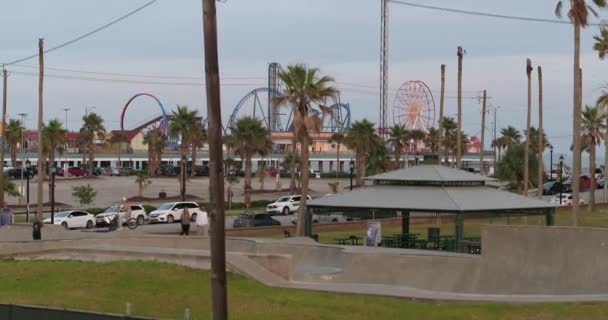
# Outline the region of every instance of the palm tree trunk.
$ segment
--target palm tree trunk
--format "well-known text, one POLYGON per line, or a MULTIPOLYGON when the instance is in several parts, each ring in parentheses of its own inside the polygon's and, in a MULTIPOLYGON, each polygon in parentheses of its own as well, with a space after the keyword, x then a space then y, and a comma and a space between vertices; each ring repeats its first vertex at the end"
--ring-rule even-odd
POLYGON ((252 185, 251 187, 252 179, 252 155, 248 154, 246 154, 245 163, 245 175, 244 194, 245 204, 246 208, 250 208, 251 202, 251 195, 252 185))
POLYGON ((357 152, 356 157, 356 185, 360 188, 363 184, 363 180, 362 180, 365 173, 365 162, 364 157, 365 159, 365 154, 361 152, 357 152))
POLYGON ((590 148, 589 167, 591 182, 589 196, 588 213, 592 213, 595 203, 595 192, 597 184, 597 181, 595 177, 596 163, 596 145, 594 140, 591 144, 590 148))
POLYGON ((118 150, 118 167, 122 167, 121 160, 121 144, 119 141, 118 150))
POLYGON ((82 152, 82 163, 81 161, 82 165, 80 166, 84 166, 85 162, 86 164, 87 152, 87 148, 86 144, 82 144, 81 146, 82 152))
POLYGON ((401 168, 400 164, 401 154, 399 148, 399 146, 395 146, 395 161, 394 166, 396 170, 401 168))
POLYGON ((542 200, 543 192, 542 186, 543 184, 543 169, 544 165, 543 156, 544 146, 545 142, 543 140, 543 108, 542 110, 543 104, 542 77, 542 71, 541 66, 537 66, 538 74, 539 106, 539 138, 538 145, 539 147, 537 156, 538 160, 537 186, 538 192, 538 198, 542 200))
POLYGON ((16 157, 17 159, 17 153, 16 144, 12 146, 11 147, 11 165, 15 167, 17 162, 16 157))
POLYGON ((575 22, 574 25, 574 52, 573 75, 574 79, 573 98, 573 165, 572 190, 573 194, 572 215, 572 226, 578 226, 578 220, 580 192, 581 159, 581 147, 580 140, 581 124, 580 85, 581 80, 580 75, 580 25, 575 22))
POLYGON ((295 135, 295 131, 292 131, 293 136, 292 139, 292 155, 290 165, 290 194, 294 194, 296 189, 296 169, 295 171, 296 163, 296 148, 297 140, 295 135))
POLYGON ((338 141, 337 146, 337 160, 336 165, 337 163, 336 173, 336 175, 337 179, 339 177, 341 173, 340 166, 340 144, 338 141))
MULTIPOLYGON (((445 89, 445 64, 441 64, 441 81, 440 102, 439 125, 437 153, 439 165, 442 165, 443 163, 441 160, 441 151, 443 140, 442 142, 443 134, 443 123, 444 111, 445 89)), ((445 160, 447 161, 447 157, 445 160)))
POLYGON ((95 154, 94 153, 94 147, 91 145, 89 152, 89 163, 88 172, 88 176, 91 177, 93 176, 93 170, 95 154))
POLYGON ((461 151, 462 144, 462 113, 462 65, 463 51, 462 47, 458 47, 457 56, 458 54, 458 73, 457 102, 458 106, 457 119, 457 129, 456 164, 457 168, 461 169, 461 164, 462 150, 461 151))
POLYGON ((309 177, 309 142, 308 137, 305 133, 302 142, 301 158, 302 162, 301 179, 301 198, 298 210, 298 214, 297 235, 300 237, 305 236, 305 230, 304 226, 307 212, 306 207, 308 193, 309 177))
POLYGON ((524 196, 528 196, 528 189, 530 180, 529 169, 530 136, 531 116, 531 76, 532 68, 530 59, 527 59, 526 70, 528 83, 527 84, 527 113, 526 138, 525 145, 524 168, 524 183, 523 192, 524 196))
POLYGON ((194 143, 192 146, 192 154, 191 158, 192 160, 191 177, 194 177, 196 174, 196 167, 197 149, 194 143))

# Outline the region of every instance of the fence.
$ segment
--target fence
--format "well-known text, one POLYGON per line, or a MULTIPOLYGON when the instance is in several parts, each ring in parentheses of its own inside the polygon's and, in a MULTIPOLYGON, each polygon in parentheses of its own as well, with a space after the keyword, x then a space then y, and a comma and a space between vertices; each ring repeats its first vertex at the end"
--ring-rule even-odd
POLYGON ((0 304, 0 319, 5 320, 38 320, 42 319, 47 320, 125 320, 153 320, 159 318, 150 318, 136 317, 124 315, 110 314, 61 309, 32 306, 5 304, 0 304))

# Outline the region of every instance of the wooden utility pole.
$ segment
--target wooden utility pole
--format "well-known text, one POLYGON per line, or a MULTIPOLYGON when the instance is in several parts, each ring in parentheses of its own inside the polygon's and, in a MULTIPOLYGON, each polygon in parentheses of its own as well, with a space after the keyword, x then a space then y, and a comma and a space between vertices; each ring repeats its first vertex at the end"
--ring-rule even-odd
POLYGON ((228 319, 227 298, 226 263, 225 236, 224 195, 224 185, 223 162, 221 112, 217 30, 216 9, 215 0, 202 0, 203 14, 203 24, 206 90, 208 121, 209 165, 210 181, 215 181, 209 187, 209 208, 211 228, 211 273, 212 311, 214 320, 224 320, 228 319))
POLYGON ((497 108, 495 105, 494 110, 493 130, 493 151, 494 155, 493 164, 494 173, 496 173, 497 153, 498 146, 497 145, 497 108))
POLYGON ((37 130, 38 150, 38 158, 37 163, 38 167, 37 184, 37 203, 36 222, 41 223, 43 219, 43 183, 45 172, 45 168, 41 166, 43 162, 43 139, 42 135, 43 123, 43 97, 44 63, 44 39, 40 38, 39 41, 39 68, 38 111, 38 126, 37 130))
POLYGON ((524 187, 523 192, 524 196, 528 196, 528 189, 530 181, 529 176, 529 159, 530 137, 531 115, 531 74, 533 69, 532 67, 531 60, 527 58, 526 63, 526 72, 528 80, 528 85, 527 92, 528 90, 527 103, 527 116, 526 135, 525 148, 524 171, 524 187))
MULTIPOLYGON (((445 64, 441 64, 441 81, 440 104, 439 123, 438 144, 437 151, 438 161, 440 165, 443 163, 441 159, 442 154, 441 149, 442 151, 443 133, 443 124, 444 110, 445 88, 445 64)), ((445 159, 445 160, 447 164, 447 159, 445 159)))
POLYGON ((544 132, 543 127, 543 104, 542 73, 542 69, 541 66, 537 66, 538 75, 539 107, 539 130, 538 145, 539 147, 537 156, 538 158, 538 164, 537 187, 537 194, 539 199, 542 199, 543 193, 543 167, 544 162, 543 159, 543 152, 545 147, 545 143, 543 135, 544 132))
MULTIPOLYGON (((572 146, 573 151, 572 180, 572 193, 573 197, 572 206, 572 226, 577 227, 578 225, 578 218, 580 203, 580 183, 581 167, 582 163, 581 158, 582 148, 580 136, 581 136, 582 95, 582 69, 579 67, 577 71, 576 66, 574 70, 575 76, 575 91, 574 100, 573 123, 573 142, 572 146)), ((575 54, 575 60, 579 59, 575 54)), ((579 38, 580 36, 580 30, 579 32, 579 38)))
POLYGON ((457 100, 458 107, 457 120, 457 150, 456 165, 458 169, 462 168, 462 135, 462 63, 464 52, 463 48, 459 46, 457 49, 458 63, 458 77, 457 100))
POLYGON ((487 94, 486 90, 483 91, 482 106, 482 115, 481 136, 480 158, 480 172, 482 176, 485 176, 484 154, 485 138, 485 130, 486 110, 486 106, 487 94))
MULTIPOLYGON (((0 155, 0 163, 4 164, 5 159, 6 137, 6 125, 7 103, 7 70, 3 65, 3 89, 2 112, 2 127, 1 131, 2 141, 0 155)), ((2 188, 0 191, 0 205, 4 206, 4 188, 3 190, 4 182, 4 174, 0 172, 0 187, 2 188)), ((13 166, 16 164, 12 164, 13 166)))

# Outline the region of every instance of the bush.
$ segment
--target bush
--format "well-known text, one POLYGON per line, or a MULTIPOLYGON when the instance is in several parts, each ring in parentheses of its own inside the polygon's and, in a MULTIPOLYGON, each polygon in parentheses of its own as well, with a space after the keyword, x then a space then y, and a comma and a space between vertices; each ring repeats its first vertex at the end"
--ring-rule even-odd
POLYGON ((157 209, 157 207, 151 205, 145 204, 142 205, 146 213, 147 214, 148 214, 153 211, 157 209))
POLYGON ((95 215, 97 215, 104 212, 105 210, 105 208, 93 207, 94 208, 89 208, 87 211, 92 214, 95 215))

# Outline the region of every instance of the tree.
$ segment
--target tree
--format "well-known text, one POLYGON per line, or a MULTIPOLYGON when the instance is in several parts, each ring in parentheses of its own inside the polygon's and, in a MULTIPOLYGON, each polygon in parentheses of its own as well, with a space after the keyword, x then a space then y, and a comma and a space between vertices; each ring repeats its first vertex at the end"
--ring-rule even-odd
POLYGON ((525 177, 524 186, 524 193, 527 197, 528 193, 529 179, 530 178, 529 171, 529 161, 528 163, 530 148, 530 138, 529 131, 531 124, 531 111, 532 107, 531 102, 531 73, 533 69, 530 59, 527 59, 526 70, 527 77, 528 81, 527 108, 527 113, 526 136, 525 142, 526 148, 525 147, 524 166, 524 179, 525 177))
POLYGON ((270 152, 272 143, 269 130, 265 128, 261 121, 252 117, 244 117, 237 120, 234 127, 230 128, 231 132, 231 136, 226 139, 227 144, 231 145, 235 153, 239 155, 241 159, 245 162, 245 181, 244 185, 245 199, 245 204, 248 209, 251 204, 251 194, 252 188, 251 184, 252 172, 252 158, 254 154, 258 154, 264 156, 270 152))
POLYGON ((435 155, 439 158, 440 156, 438 148, 439 134, 439 130, 435 128, 429 128, 427 135, 425 136, 424 143, 430 150, 431 154, 435 155))
POLYGON ((352 123, 345 141, 346 146, 355 152, 356 164, 356 182, 357 186, 363 186, 363 178, 365 175, 367 157, 370 152, 374 151, 377 145, 380 141, 380 137, 376 133, 373 123, 370 122, 366 119, 365 119, 352 123))
MULTIPOLYGON (((502 180, 509 181, 511 189, 517 190, 517 192, 522 192, 524 188, 524 169, 525 145, 521 143, 517 143, 507 150, 501 160, 497 164, 496 177, 502 180)), ((538 164, 536 157, 533 155, 529 155, 529 164, 532 172, 534 172, 538 164)))
MULTIPOLYGON (((273 98, 275 105, 288 105, 292 108, 293 120, 293 130, 294 136, 301 140, 301 157, 302 161, 301 182, 302 180, 301 200, 298 211, 297 236, 305 236, 304 224, 306 217, 306 204, 308 193, 309 166, 310 132, 319 132, 321 128, 321 120, 319 116, 311 112, 310 106, 314 103, 319 104, 322 112, 332 114, 331 109, 322 105, 327 99, 335 98, 338 94, 338 90, 329 84, 335 81, 332 77, 319 75, 319 69, 314 68, 310 68, 302 64, 288 65, 286 70, 279 71, 279 77, 284 85, 283 93, 273 98)), ((292 171, 295 163, 292 163, 292 171)), ((292 172, 292 178, 296 177, 292 172)))
POLYGON ((196 165, 197 152, 199 148, 203 147, 207 140, 207 132, 202 121, 197 120, 194 124, 192 128, 189 133, 189 138, 192 150, 192 164, 193 170, 191 170, 191 175, 194 176, 196 175, 196 171, 194 169, 196 165))
POLYGON ((143 170, 137 170, 135 174, 136 177, 135 182, 138 186, 138 196, 141 197, 143 196, 143 192, 146 187, 152 183, 150 179, 148 174, 143 170))
MULTIPOLYGON (((468 135, 466 135, 463 131, 459 136, 461 137, 460 149, 463 150, 467 150, 467 146, 470 141, 469 140, 468 135)), ((452 135, 450 138, 449 145, 453 148, 452 150, 452 154, 457 154, 458 144, 457 145, 458 135, 452 135)))
POLYGON ((582 121, 581 145, 590 153, 589 162, 589 167, 591 182, 591 188, 589 194, 589 200, 588 211, 591 213, 595 204, 595 192, 597 184, 597 181, 595 177, 596 163, 596 146, 599 145, 603 137, 601 132, 607 128, 606 121, 608 115, 596 107, 585 106, 585 109, 582 113, 581 123, 582 121))
POLYGON ((54 119, 49 121, 49 123, 43 127, 43 151, 47 154, 49 161, 49 169, 55 165, 55 152, 59 151, 60 154, 64 152, 64 148, 67 131, 63 126, 62 122, 58 119, 54 119))
POLYGON ((329 140, 330 143, 335 143, 336 145, 336 177, 340 177, 339 176, 342 172, 340 164, 340 148, 344 141, 345 137, 344 133, 339 132, 332 134, 332 135, 329 140))
POLYGON ((393 145, 394 163, 394 168, 397 169, 401 168, 401 159, 402 151, 404 147, 408 142, 411 138, 410 130, 409 132, 403 124, 396 124, 390 128, 390 132, 388 142, 393 145))
POLYGON ((106 131, 104 125, 104 120, 97 113, 91 112, 83 116, 83 127, 81 128, 81 132, 84 136, 86 138, 85 142, 87 145, 89 159, 88 166, 88 174, 90 177, 93 176, 93 171, 95 156, 95 140, 104 140, 105 135, 106 131))
POLYGON ((509 125, 505 128, 501 129, 501 138, 500 138, 504 144, 504 147, 506 147, 506 149, 510 148, 512 145, 520 143, 522 137, 519 131, 515 128, 509 125))
POLYGON ((16 161, 17 155, 17 146, 21 141, 24 129, 22 124, 20 120, 10 119, 7 125, 5 132, 6 136, 6 140, 10 148, 10 152, 11 162, 13 166, 16 166, 17 160, 16 161))
POLYGON ((159 166, 161 162, 163 150, 165 143, 166 139, 162 132, 161 128, 154 128, 147 131, 144 135, 143 139, 143 143, 148 146, 148 176, 155 176, 158 174, 159 166))
POLYGON ((421 141, 426 138, 426 134, 424 131, 416 129, 410 131, 411 138, 414 142, 414 152, 419 152, 419 150, 418 146, 420 145, 420 141, 421 141))
POLYGON ((14 182, 9 180, 10 179, 4 179, 2 180, 3 186, 3 191, 7 194, 12 197, 18 197, 21 195, 17 189, 15 184, 14 182))
MULTIPOLYGON (((530 153, 537 154, 540 152, 542 154, 546 148, 550 143, 547 138, 546 134, 543 129, 543 139, 544 143, 543 146, 539 147, 539 131, 536 127, 532 126, 530 128, 530 143, 529 147, 530 149, 530 153)), ((527 134, 526 130, 525 133, 527 134)))
POLYGON ((442 121, 443 125, 443 129, 444 131, 443 135, 444 153, 445 153, 444 157, 445 163, 449 165, 449 161, 448 159, 450 150, 453 150, 453 146, 452 142, 454 137, 456 133, 457 125, 453 117, 444 117, 442 121))
POLYGON ((368 154, 366 164, 366 172, 371 175, 382 173, 387 171, 390 169, 391 165, 390 157, 387 149, 384 143, 381 143, 381 139, 378 139, 374 146, 368 154))
POLYGON ((461 136, 462 130, 462 63, 465 52, 461 46, 457 47, 458 65, 458 76, 457 99, 458 108, 457 117, 457 121, 456 136, 457 134, 456 143, 456 152, 457 156, 456 163, 456 167, 460 169, 462 166, 462 143, 463 137, 461 136))
POLYGON ((124 143, 129 144, 130 140, 126 132, 122 131, 118 131, 113 133, 110 139, 110 143, 113 144, 118 144, 118 167, 122 167, 121 157, 122 145, 124 143))
MULTIPOLYGON (((595 43, 594 48, 598 53, 599 60, 604 60, 608 51, 608 28, 603 27, 600 29, 601 33, 600 36, 594 36, 595 43)), ((608 91, 605 86, 600 96, 597 101, 597 106, 603 109, 604 113, 608 113, 608 91)), ((608 139, 605 139, 604 142, 605 151, 604 158, 604 169, 608 168, 608 139)), ((604 188, 603 193, 604 199, 608 199, 608 188, 604 188)), ((605 137, 608 136, 608 128, 605 132, 605 137)))
POLYGON ((608 53, 608 27, 604 26, 603 25, 600 29, 600 35, 598 35, 594 36, 595 43, 594 44, 593 49, 598 52, 598 56, 600 60, 604 60, 606 56, 608 53))
POLYGON ((229 211, 231 208, 233 195, 232 186, 239 183, 239 180, 237 176, 233 175, 227 175, 226 178, 227 183, 228 182, 227 196, 229 211))
POLYGON ((260 190, 264 190, 265 180, 265 179, 267 176, 267 165, 265 161, 263 161, 258 164, 257 172, 256 170, 256 175, 260 184, 260 190))
MULTIPOLYGON (((567 15, 573 25, 574 29, 573 86, 573 177, 579 177, 581 173, 581 147, 579 138, 581 130, 582 96, 582 84, 580 62, 580 36, 581 28, 585 28, 588 24, 588 19, 590 14, 597 16, 597 10, 593 7, 585 0, 569 0, 570 7, 567 12, 567 15)), ((577 226, 578 220, 580 182, 578 178, 574 178, 572 185, 573 192, 572 219, 573 226, 577 226)), ((555 14, 559 17, 562 17, 562 9, 564 0, 558 0, 555 10, 555 14)), ((593 4, 598 8, 605 8, 607 4, 606 0, 592 0, 593 4)))
POLYGON ((94 200, 97 194, 93 187, 89 184, 85 185, 72 187, 72 195, 79 203, 81 208, 90 205, 94 200))
POLYGON ((169 117, 169 131, 172 137, 177 138, 181 138, 180 148, 181 152, 182 158, 186 157, 186 153, 188 149, 188 145, 190 140, 190 135, 193 128, 197 123, 198 111, 194 110, 189 110, 187 106, 179 106, 178 104, 176 112, 175 109, 169 117))

